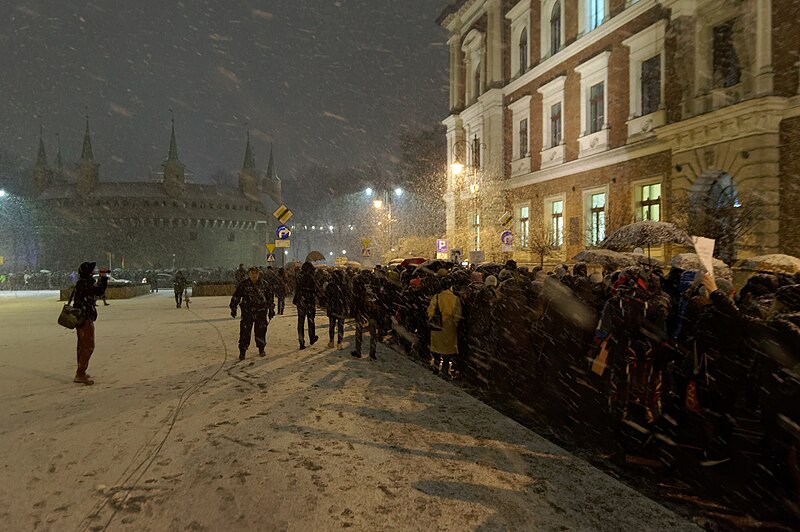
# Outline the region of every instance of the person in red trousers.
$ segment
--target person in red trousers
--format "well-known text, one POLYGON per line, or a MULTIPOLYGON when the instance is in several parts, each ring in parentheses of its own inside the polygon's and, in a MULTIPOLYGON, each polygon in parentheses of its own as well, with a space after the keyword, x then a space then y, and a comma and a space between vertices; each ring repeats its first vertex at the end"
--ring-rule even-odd
POLYGON ((86 385, 91 385, 95 383, 87 373, 89 362, 95 347, 95 331, 94 322, 97 318, 96 300, 104 295, 108 281, 108 270, 101 269, 99 273, 99 282, 94 281, 93 274, 96 264, 95 262, 86 262, 81 264, 78 270, 79 277, 74 290, 74 308, 81 310, 85 319, 84 323, 76 327, 77 337, 77 371, 73 382, 86 385))

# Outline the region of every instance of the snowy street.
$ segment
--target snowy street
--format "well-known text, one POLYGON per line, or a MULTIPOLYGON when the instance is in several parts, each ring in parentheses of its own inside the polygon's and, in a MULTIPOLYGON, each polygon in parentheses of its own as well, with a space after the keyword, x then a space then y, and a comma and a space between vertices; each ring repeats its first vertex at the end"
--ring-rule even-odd
POLYGON ((379 345, 378 361, 351 358, 352 330, 346 332, 344 351, 327 350, 327 318, 317 313, 318 343, 301 352, 297 348, 294 307, 270 323, 265 359, 252 344, 244 362, 237 361, 238 320, 230 319, 227 298, 193 298, 191 310, 176 309, 170 291, 98 306, 97 346, 89 368, 95 386, 74 385, 76 335, 55 323, 61 306, 54 297, 0 298, 0 372, 3 376, 0 440, 3 451, 0 510, 5 530, 328 530, 352 527, 359 530, 693 530, 693 525, 461 391, 400 354, 379 345))

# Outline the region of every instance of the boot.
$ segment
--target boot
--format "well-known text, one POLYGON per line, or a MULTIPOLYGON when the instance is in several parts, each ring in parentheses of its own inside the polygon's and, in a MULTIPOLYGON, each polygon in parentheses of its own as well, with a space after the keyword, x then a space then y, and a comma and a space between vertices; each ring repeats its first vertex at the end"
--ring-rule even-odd
POLYGON ((263 348, 259 348, 259 353, 258 353, 260 357, 264 357, 266 356, 265 349, 263 348))
POLYGON ((332 339, 328 344, 327 347, 330 349, 334 348, 334 343, 332 339))
POLYGON ((93 385, 94 381, 93 380, 89 378, 89 375, 85 375, 81 376, 76 374, 76 375, 73 380, 74 383, 77 383, 87 385, 93 385))
POLYGON ((299 348, 300 350, 304 350, 306 348, 304 343, 300 343, 299 346, 299 348))
POLYGON ((239 358, 240 361, 244 360, 245 358, 246 351, 240 351, 239 358))
POLYGON ((342 344, 341 342, 337 344, 337 348, 338 350, 342 350, 343 348, 343 342, 342 344))
POLYGON ((361 358, 362 356, 359 352, 355 351, 352 351, 351 354, 352 357, 357 358, 361 358))
POLYGON ((316 335, 311 339, 310 340, 310 345, 314 345, 318 340, 320 338, 316 335))

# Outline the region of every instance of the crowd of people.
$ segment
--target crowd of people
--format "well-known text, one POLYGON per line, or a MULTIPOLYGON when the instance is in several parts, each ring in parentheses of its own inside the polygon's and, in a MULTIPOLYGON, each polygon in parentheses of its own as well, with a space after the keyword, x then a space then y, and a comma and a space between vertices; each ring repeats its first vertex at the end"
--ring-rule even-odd
MULTIPOLYGON (((553 397, 566 397, 576 385, 592 391, 602 403, 611 429, 621 440, 632 434, 670 434, 660 440, 670 442, 686 426, 702 467, 725 464, 736 451, 734 433, 740 415, 760 420, 763 453, 793 490, 800 479, 796 462, 800 428, 800 275, 756 274, 736 293, 730 280, 676 268, 667 271, 640 267, 591 273, 586 264, 562 265, 552 270, 520 268, 511 260, 495 271, 456 267, 432 269, 414 266, 396 270, 309 269, 300 277, 314 277, 316 305, 324 309, 329 319, 329 348, 343 349, 344 319, 354 320, 354 357, 362 357, 362 331, 370 331, 369 357, 375 359, 377 342, 395 342, 409 354, 428 360, 432 371, 450 379, 462 379, 483 390, 530 404, 547 389, 553 397)), ((298 326, 302 346, 302 327, 298 326)))

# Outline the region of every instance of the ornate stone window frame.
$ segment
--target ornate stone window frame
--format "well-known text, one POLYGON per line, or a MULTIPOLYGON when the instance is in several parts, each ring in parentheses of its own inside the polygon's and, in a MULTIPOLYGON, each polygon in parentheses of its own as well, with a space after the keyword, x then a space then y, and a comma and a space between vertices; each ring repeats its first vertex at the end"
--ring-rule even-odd
POLYGON ((531 168, 530 150, 531 104, 532 96, 526 95, 509 104, 508 108, 512 116, 511 122, 512 132, 512 152, 511 175, 514 176, 530 172, 531 168), (520 141, 519 127, 520 120, 528 119, 528 153, 524 155, 520 153, 519 141, 520 141))
MULTIPOLYGON (((541 55, 542 59, 552 56, 551 51, 551 29, 550 25, 551 15, 555 2, 559 0, 541 0, 541 6, 540 17, 541 55)), ((566 0, 560 0, 560 7, 561 14, 560 23, 561 27, 559 52, 565 46, 565 26, 566 16, 565 9, 566 0)))
POLYGON ((651 136, 653 129, 666 123, 665 104, 665 69, 666 63, 665 44, 666 20, 662 20, 623 41, 623 45, 629 48, 629 105, 628 134, 629 138, 639 135, 651 136), (642 115, 642 86, 641 79, 643 63, 655 56, 660 56, 660 103, 659 108, 656 112, 642 115))
POLYGON ((527 48, 529 57, 528 64, 528 69, 531 65, 530 56, 531 45, 530 40, 531 31, 530 26, 530 0, 521 0, 506 14, 505 18, 510 20, 511 26, 510 31, 511 39, 509 48, 511 51, 511 69, 512 77, 518 77, 525 73, 520 69, 519 48, 519 40, 523 30, 526 30, 527 48))
POLYGON ((542 136, 541 168, 545 168, 563 163, 565 150, 564 151, 565 142, 563 133, 564 129, 565 100, 564 91, 566 76, 559 76, 541 87, 537 90, 542 96, 542 136), (562 133, 560 143, 556 145, 551 145, 551 130, 550 111, 553 105, 561 103, 562 119, 561 129, 562 133))
POLYGON ((468 33, 463 42, 462 49, 466 58, 466 100, 469 105, 475 103, 485 87, 485 73, 484 69, 485 45, 485 34, 474 29, 468 33), (480 77, 480 85, 476 95, 474 80, 476 76, 476 70, 480 77))
POLYGON ((610 51, 604 51, 578 66, 573 70, 580 75, 581 96, 580 101, 581 133, 579 140, 579 157, 582 157, 605 151, 609 148, 609 128, 608 103, 610 95, 608 81, 608 60, 610 55, 610 51), (598 131, 590 133, 588 121, 590 98, 590 88, 599 83, 604 83, 604 96, 603 100, 604 112, 603 117, 604 123, 598 131))

